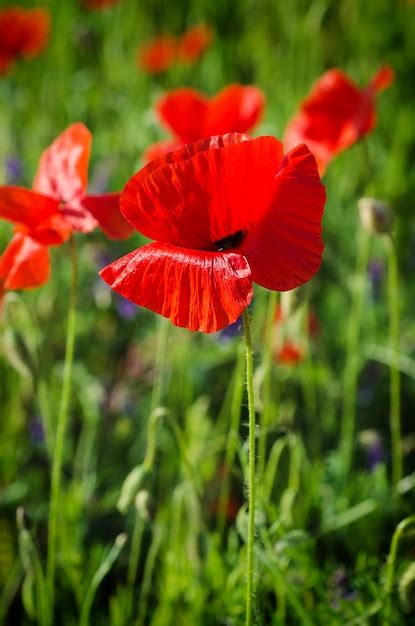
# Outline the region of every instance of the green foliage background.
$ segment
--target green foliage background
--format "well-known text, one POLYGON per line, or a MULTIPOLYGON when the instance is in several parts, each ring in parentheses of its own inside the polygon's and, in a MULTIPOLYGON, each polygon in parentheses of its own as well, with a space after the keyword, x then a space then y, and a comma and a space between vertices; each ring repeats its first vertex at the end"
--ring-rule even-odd
MULTIPOLYGON (((30 186, 40 153, 65 126, 80 119, 95 134, 89 180, 98 185, 102 178, 111 190, 120 189, 141 164, 141 154, 150 143, 165 136, 152 112, 155 101, 165 90, 186 85, 212 94, 231 82, 254 83, 266 92, 267 108, 256 133, 280 136, 314 80, 330 67, 343 68, 359 85, 366 85, 381 64, 388 62, 396 71, 396 83, 378 98, 378 125, 372 135, 335 159, 324 179, 328 197, 324 221, 326 249, 322 269, 306 290, 299 317, 314 309, 322 328, 309 357, 295 368, 272 364, 271 427, 267 441, 268 477, 259 487, 257 624, 382 624, 388 602, 385 563, 395 525, 414 511, 414 444, 415 374, 414 269, 415 127, 414 123, 415 5, 408 0, 315 0, 143 1, 121 0, 116 7, 90 12, 75 0, 41 1, 52 13, 52 37, 47 51, 36 60, 20 63, 0 84, 0 183, 6 182, 6 162, 12 155, 22 160, 24 185, 30 186), (402 410, 406 476, 397 495, 392 493, 390 474, 387 261, 383 239, 372 237, 370 258, 381 263, 380 291, 376 298, 370 280, 355 273, 356 243, 360 228, 356 200, 365 194, 381 198, 393 206, 400 275, 402 410), (347 480, 342 475, 338 452, 347 333, 353 294, 360 280, 364 280, 364 311, 360 336, 356 442, 353 469, 347 480), (213 44, 197 65, 179 65, 164 75, 150 76, 136 68, 136 46, 164 31, 178 34, 199 21, 212 25, 215 35, 213 44), (385 455, 375 469, 368 468, 368 430, 380 438, 385 455)), ((138 310, 132 318, 123 318, 121 304, 96 276, 104 258, 113 259, 141 244, 140 236, 115 244, 96 234, 76 237, 81 266, 75 370, 70 425, 66 440, 63 493, 60 518, 56 624, 184 626, 244 623, 245 522, 243 476, 246 463, 245 404, 238 438, 228 439, 233 399, 241 391, 238 364, 241 337, 225 341, 166 327, 148 311, 138 310), (116 509, 124 479, 145 457, 152 394, 161 364, 161 403, 170 412, 156 422, 156 453, 153 465, 130 491, 144 490, 136 508, 133 498, 122 512, 116 509), (220 531, 217 502, 223 477, 224 450, 235 441, 235 457, 231 477, 231 497, 235 510, 220 531), (127 581, 132 537, 142 532, 137 579, 130 597, 127 581), (94 589, 94 576, 103 561, 112 566, 95 593, 90 616, 85 618, 86 589, 94 589), (108 551, 119 533, 128 533, 126 543, 115 556, 108 551), (166 332, 165 359, 157 360, 157 347, 166 332)), ((27 535, 15 524, 16 507, 24 507, 27 527, 43 564, 45 558, 50 464, 40 425, 47 415, 53 428, 60 394, 70 272, 69 250, 64 246, 53 251, 53 277, 43 289, 8 296, 1 329, 0 382, 0 616, 6 624, 41 624, 36 592, 39 581, 27 535)), ((384 626, 414 623, 413 538, 409 531, 400 544, 392 593, 392 612, 384 626)), ((258 288, 253 309, 257 392, 260 400, 267 294, 258 288)), ((7 244, 12 228, 0 223, 1 250, 7 244)))

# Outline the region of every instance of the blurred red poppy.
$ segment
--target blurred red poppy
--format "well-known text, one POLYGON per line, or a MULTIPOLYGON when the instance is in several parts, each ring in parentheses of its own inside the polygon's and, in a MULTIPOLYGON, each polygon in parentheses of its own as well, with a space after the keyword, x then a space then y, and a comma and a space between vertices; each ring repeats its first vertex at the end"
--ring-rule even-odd
POLYGON ((120 0, 83 0, 83 3, 87 8, 92 9, 100 9, 115 5, 116 4, 120 2, 120 0))
POLYGON ((278 363, 290 366, 294 366, 303 361, 307 353, 308 343, 308 339, 316 339, 320 330, 320 324, 313 310, 308 312, 306 323, 306 329, 304 329, 304 317, 296 313, 301 313, 301 310, 288 317, 284 316, 282 306, 277 306, 275 317, 274 338, 275 348, 274 353, 275 359, 278 363))
POLYGON ((26 58, 31 58, 40 54, 46 46, 48 41, 50 30, 50 15, 47 9, 39 8, 28 10, 18 7, 11 6, 4 9, 0 10, 0 75, 6 74, 16 60, 21 57, 26 58))
POLYGON ((370 132, 376 124, 376 118, 375 97, 377 93, 386 88, 394 81, 394 72, 389 66, 383 66, 377 73, 367 87, 361 89, 356 86, 352 80, 339 70, 333 69, 325 73, 313 86, 310 93, 300 107, 300 112, 292 119, 287 128, 284 139, 284 145, 287 150, 300 143, 305 143, 315 156, 318 163, 320 175, 324 173, 329 162, 339 153, 370 132))
POLYGON ((171 35, 163 35, 155 39, 140 46, 137 51, 137 62, 139 66, 147 72, 152 74, 165 71, 171 67, 177 56, 177 42, 171 35))
POLYGON ((87 195, 87 177, 92 135, 82 123, 75 123, 58 136, 52 144, 42 154, 33 185, 33 190, 15 186, 0 186, 0 217, 8 220, 15 224, 15 231, 27 235, 40 244, 49 245, 59 244, 68 239, 73 231, 89 232, 98 226, 111 238, 127 238, 132 230, 119 212, 119 194, 105 194, 98 196, 87 195))
POLYGON ((144 155, 144 160, 149 161, 185 144, 211 136, 234 132, 243 133, 250 131, 260 120, 265 104, 265 96, 261 90, 254 86, 243 86, 236 83, 225 88, 211 98, 191 88, 181 88, 169 92, 159 100, 156 106, 157 113, 162 124, 168 128, 174 135, 175 139, 151 145, 144 155))
POLYGON ((271 136, 253 139, 246 135, 233 133, 203 140, 183 147, 149 163, 130 179, 121 196, 120 204, 123 215, 143 235, 156 241, 130 253, 103 269, 100 275, 113 289, 128 299, 169 318, 175 324, 195 331, 215 332, 234 322, 249 304, 253 296, 253 282, 272 290, 289 290, 309 280, 319 269, 322 255, 321 222, 325 199, 325 192, 318 175, 315 159, 305 146, 300 146, 284 156, 281 143, 271 136))
POLYGON ((185 61, 194 62, 200 58, 210 44, 213 38, 213 33, 211 28, 203 24, 198 24, 188 29, 178 40, 178 57, 185 61))

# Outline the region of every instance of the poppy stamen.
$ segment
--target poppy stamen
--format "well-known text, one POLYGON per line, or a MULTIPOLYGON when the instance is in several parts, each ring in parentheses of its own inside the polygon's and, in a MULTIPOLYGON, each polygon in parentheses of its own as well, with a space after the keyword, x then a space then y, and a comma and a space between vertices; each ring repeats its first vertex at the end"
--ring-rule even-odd
POLYGON ((245 235, 245 230, 240 230, 229 236, 214 242, 215 247, 219 252, 231 249, 236 248, 240 245, 245 235))

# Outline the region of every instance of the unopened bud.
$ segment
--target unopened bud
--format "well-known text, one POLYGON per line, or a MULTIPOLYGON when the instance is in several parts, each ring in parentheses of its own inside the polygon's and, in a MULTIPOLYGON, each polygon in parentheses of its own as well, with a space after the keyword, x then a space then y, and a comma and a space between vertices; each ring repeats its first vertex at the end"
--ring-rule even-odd
POLYGON ((150 518, 149 506, 150 502, 150 493, 146 490, 140 490, 137 494, 135 500, 135 507, 137 511, 143 520, 148 521, 150 518))
POLYGON ((370 198, 362 198, 358 201, 358 205, 362 227, 370 232, 379 234, 391 232, 393 222, 393 218, 390 207, 385 203, 374 198, 370 198))

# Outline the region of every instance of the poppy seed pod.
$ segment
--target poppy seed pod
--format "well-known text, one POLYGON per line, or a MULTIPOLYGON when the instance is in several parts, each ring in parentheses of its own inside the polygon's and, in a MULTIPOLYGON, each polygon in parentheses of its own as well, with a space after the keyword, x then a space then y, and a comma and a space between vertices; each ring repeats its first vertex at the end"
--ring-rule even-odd
POLYGON ((374 198, 370 198, 366 197, 359 200, 358 205, 362 227, 370 232, 379 234, 390 233, 392 229, 393 221, 393 217, 389 206, 385 203, 374 198))

